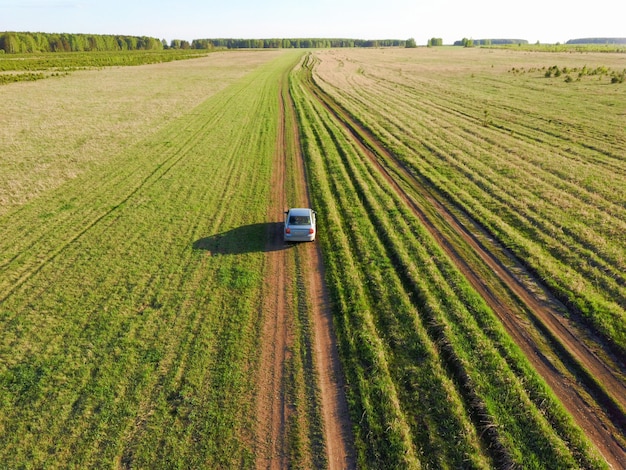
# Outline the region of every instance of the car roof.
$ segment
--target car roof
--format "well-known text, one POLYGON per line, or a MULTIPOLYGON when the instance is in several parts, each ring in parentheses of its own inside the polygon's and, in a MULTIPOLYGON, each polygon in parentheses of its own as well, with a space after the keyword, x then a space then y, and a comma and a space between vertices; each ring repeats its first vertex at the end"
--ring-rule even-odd
POLYGON ((289 208, 289 213, 292 215, 308 215, 313 211, 309 208, 291 208, 290 210, 289 208))

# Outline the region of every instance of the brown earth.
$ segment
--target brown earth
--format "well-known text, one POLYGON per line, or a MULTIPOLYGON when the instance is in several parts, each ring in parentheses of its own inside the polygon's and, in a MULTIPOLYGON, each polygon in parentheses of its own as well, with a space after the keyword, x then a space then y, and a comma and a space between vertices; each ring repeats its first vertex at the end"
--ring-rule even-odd
POLYGON ((310 80, 309 88, 341 124, 385 177, 398 194, 414 212, 465 276, 498 316, 511 336, 609 464, 614 469, 626 468, 626 439, 625 435, 626 385, 624 363, 599 340, 564 316, 564 307, 503 248, 485 234, 478 224, 465 217, 460 220, 459 211, 451 207, 430 188, 427 182, 421 181, 394 157, 369 131, 359 124, 328 95, 310 80), (467 247, 474 253, 474 261, 466 259, 467 247), (449 234, 451 229, 455 236, 454 240, 449 234), (444 220, 443 225, 435 220, 444 220))

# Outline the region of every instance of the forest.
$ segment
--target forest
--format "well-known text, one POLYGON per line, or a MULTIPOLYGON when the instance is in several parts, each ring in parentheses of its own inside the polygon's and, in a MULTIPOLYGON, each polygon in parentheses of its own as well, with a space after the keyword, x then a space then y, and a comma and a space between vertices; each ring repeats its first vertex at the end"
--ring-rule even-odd
POLYGON ((46 52, 78 52, 101 51, 146 50, 162 50, 164 46, 163 42, 156 38, 141 36, 110 35, 53 33, 9 32, 1 32, 0 37, 0 53, 23 53, 46 52))
POLYGON ((214 47, 224 47, 229 49, 250 48, 332 48, 357 47, 405 47, 408 41, 395 39, 373 40, 352 39, 342 38, 297 38, 285 39, 275 38, 273 39, 200 39, 192 41, 192 48, 204 49, 214 47))
POLYGON ((572 39, 567 41, 566 44, 626 44, 626 38, 581 38, 577 39, 572 39))
POLYGON ((82 52, 97 51, 107 51, 111 52, 131 50, 195 49, 210 50, 216 48, 237 49, 250 48, 254 49, 305 48, 378 47, 404 47, 408 41, 395 39, 376 40, 316 38, 266 39, 230 39, 226 38, 208 39, 195 39, 191 42, 184 40, 174 39, 169 42, 151 37, 141 36, 107 35, 85 34, 13 32, 0 32, 0 53, 82 52))

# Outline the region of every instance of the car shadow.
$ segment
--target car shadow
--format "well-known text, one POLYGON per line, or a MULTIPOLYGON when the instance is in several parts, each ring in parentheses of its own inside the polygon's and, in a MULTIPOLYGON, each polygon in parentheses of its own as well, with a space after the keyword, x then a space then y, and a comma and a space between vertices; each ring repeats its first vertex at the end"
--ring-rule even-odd
POLYGON ((229 255, 260 252, 266 252, 277 251, 290 248, 289 244, 284 243, 283 238, 284 222, 266 222, 246 225, 213 235, 199 239, 193 242, 192 246, 194 250, 204 251, 208 252, 212 255, 229 255))

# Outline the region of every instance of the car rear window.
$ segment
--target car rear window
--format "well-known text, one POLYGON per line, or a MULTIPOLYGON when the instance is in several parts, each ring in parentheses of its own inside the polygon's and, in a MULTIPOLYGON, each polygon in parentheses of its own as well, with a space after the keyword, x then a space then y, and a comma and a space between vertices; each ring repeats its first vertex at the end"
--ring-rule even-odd
POLYGON ((311 221, 309 216, 290 216, 289 220, 289 224, 292 225, 310 225, 311 221))

